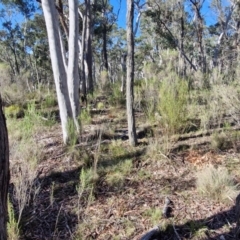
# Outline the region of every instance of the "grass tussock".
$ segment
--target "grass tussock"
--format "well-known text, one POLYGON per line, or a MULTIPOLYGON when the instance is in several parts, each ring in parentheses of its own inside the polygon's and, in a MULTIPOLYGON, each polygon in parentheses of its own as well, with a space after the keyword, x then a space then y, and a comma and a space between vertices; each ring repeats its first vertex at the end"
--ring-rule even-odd
POLYGON ((12 104, 14 105, 11 105, 5 108, 4 111, 5 114, 7 118, 20 118, 24 116, 24 110, 22 106, 16 104, 12 104))
POLYGON ((114 166, 110 168, 109 168, 108 172, 106 176, 106 182, 107 182, 109 186, 118 187, 122 187, 124 183, 127 176, 129 176, 130 173, 132 169, 132 160, 126 160, 122 162, 120 162, 114 166))
POLYGON ((226 168, 222 167, 215 168, 215 167, 211 165, 206 167, 200 171, 196 174, 197 179, 196 183, 197 189, 202 195, 217 201, 221 202, 225 202, 230 200, 235 199, 235 198, 239 192, 239 190, 238 185, 236 185, 232 176, 231 176, 226 168))
POLYGON ((160 221, 162 218, 162 210, 159 208, 157 208, 153 207, 155 208, 150 208, 145 211, 144 214, 145 216, 149 218, 152 226, 154 226, 159 225, 160 221))
POLYGON ((160 100, 158 108, 161 116, 161 122, 164 128, 168 130, 168 132, 173 133, 171 134, 177 133, 181 133, 185 131, 187 120, 187 115, 188 93, 188 86, 186 81, 180 79, 169 81, 169 79, 165 79, 162 83, 160 90, 160 100))
POLYGON ((19 225, 22 215, 23 211, 26 205, 28 205, 31 198, 33 198, 38 194, 39 188, 34 182, 36 178, 37 174, 37 170, 38 164, 42 157, 42 153, 41 146, 34 144, 34 140, 22 140, 12 151, 12 157, 14 160, 14 164, 11 165, 11 175, 13 176, 12 181, 14 185, 14 191, 13 193, 18 205, 18 223, 19 225))

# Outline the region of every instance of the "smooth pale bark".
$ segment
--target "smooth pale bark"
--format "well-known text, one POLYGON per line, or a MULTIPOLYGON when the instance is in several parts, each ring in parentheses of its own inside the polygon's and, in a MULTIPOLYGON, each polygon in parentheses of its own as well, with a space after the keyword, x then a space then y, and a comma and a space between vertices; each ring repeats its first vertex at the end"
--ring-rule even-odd
POLYGON ((64 62, 61 50, 61 45, 59 33, 59 25, 57 17, 57 12, 53 1, 49 0, 42 0, 42 6, 47 30, 49 45, 51 60, 53 72, 56 88, 58 102, 60 114, 62 128, 63 138, 63 142, 66 144, 68 140, 68 132, 67 128, 68 122, 68 118, 72 118, 72 112, 68 92, 67 77, 65 69, 64 62))
POLYGON ((9 151, 8 134, 6 124, 5 117, 2 110, 2 102, 0 97, 0 240, 7 240, 7 218, 8 214, 7 209, 7 201, 9 182, 10 177, 9 168, 9 151))
POLYGON ((136 146, 137 142, 137 140, 135 124, 134 107, 133 108, 134 98, 133 86, 134 80, 134 40, 133 29, 134 9, 134 5, 133 0, 127 0, 127 77, 126 90, 127 110, 128 130, 129 142, 131 146, 136 146))
POLYGON ((60 40, 61 50, 63 58, 64 68, 65 66, 65 71, 67 71, 67 63, 68 65, 67 61, 66 52, 64 45, 63 38, 62 37, 60 27, 59 30, 59 34, 60 40))
POLYGON ((69 95, 71 106, 72 111, 72 115, 76 128, 76 129, 79 133, 79 126, 77 118, 79 114, 79 87, 78 89, 79 83, 78 62, 79 53, 78 42, 78 34, 79 30, 78 23, 78 0, 69 0, 69 48, 68 46, 69 51, 68 64, 67 79, 69 95))

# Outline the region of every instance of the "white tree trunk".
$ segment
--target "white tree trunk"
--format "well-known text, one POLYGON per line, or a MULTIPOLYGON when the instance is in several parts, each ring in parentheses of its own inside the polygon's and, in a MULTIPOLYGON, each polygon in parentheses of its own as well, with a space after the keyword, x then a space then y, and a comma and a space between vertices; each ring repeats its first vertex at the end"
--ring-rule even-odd
POLYGON ((78 63, 79 54, 78 41, 78 24, 78 0, 69 0, 69 45, 68 49, 69 49, 68 65, 67 78, 69 95, 71 106, 72 112, 72 116, 77 130, 79 133, 79 126, 77 116, 78 118, 79 112, 79 84, 78 63))
POLYGON ((133 86, 134 80, 134 44, 133 27, 134 7, 134 5, 133 0, 127 0, 127 81, 126 85, 127 109, 128 129, 128 133, 130 145, 135 146, 137 143, 136 130, 135 125, 134 106, 133 108, 134 98, 133 86))
POLYGON ((68 139, 68 129, 67 131, 68 118, 72 118, 72 112, 68 92, 67 77, 65 69, 64 62, 61 50, 61 46, 59 34, 59 24, 57 16, 57 12, 54 3, 54 1, 50 0, 42 0, 42 6, 47 30, 51 60, 54 77, 56 88, 57 95, 60 114, 64 143, 67 143, 68 139))

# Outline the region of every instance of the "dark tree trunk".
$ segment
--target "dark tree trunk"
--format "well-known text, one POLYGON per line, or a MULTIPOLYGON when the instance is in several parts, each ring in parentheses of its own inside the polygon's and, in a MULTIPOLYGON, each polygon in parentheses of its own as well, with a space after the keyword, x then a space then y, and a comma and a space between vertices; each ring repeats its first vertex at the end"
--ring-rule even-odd
POLYGON ((103 28, 102 36, 103 42, 103 47, 102 52, 104 65, 105 71, 109 72, 108 71, 108 62, 107 47, 107 28, 106 23, 104 23, 103 28))
POLYGON ((10 176, 9 169, 9 151, 8 136, 5 117, 2 110, 2 101, 0 97, 0 240, 7 240, 7 226, 6 228, 7 222, 7 205, 8 189, 10 176))
POLYGON ((133 89, 134 79, 134 39, 133 30, 134 8, 134 4, 133 0, 127 0, 127 77, 126 92, 127 108, 128 130, 129 142, 131 146, 136 146, 137 142, 136 129, 135 125, 134 104, 134 93, 133 89))
POLYGON ((93 81, 92 64, 93 66, 92 55, 92 29, 91 31, 92 23, 92 18, 91 13, 92 15, 91 6, 91 1, 89 0, 85 0, 86 8, 86 58, 88 70, 88 80, 87 78, 88 91, 89 93, 93 93, 94 89, 93 81))

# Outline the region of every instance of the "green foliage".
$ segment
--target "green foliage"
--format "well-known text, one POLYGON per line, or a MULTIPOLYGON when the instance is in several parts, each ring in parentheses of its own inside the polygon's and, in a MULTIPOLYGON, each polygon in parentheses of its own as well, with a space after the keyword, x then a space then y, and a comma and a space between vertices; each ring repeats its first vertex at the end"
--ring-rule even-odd
POLYGON ((57 102, 56 97, 52 94, 48 94, 45 98, 43 102, 41 107, 44 108, 49 108, 57 106, 57 102))
POLYGON ((116 107, 117 106, 125 106, 126 101, 125 96, 123 92, 121 92, 120 85, 119 83, 116 83, 111 86, 111 92, 109 98, 109 102, 111 105, 116 107))
POLYGON ((126 148, 123 147, 122 142, 121 140, 113 140, 109 146, 108 145, 108 150, 111 155, 111 157, 115 158, 123 155, 127 153, 126 148))
POLYGON ((151 208, 146 210, 144 215, 150 218, 151 222, 151 226, 152 225, 154 226, 159 225, 159 223, 162 217, 162 210, 159 208, 151 208))
POLYGON ((20 233, 18 224, 15 218, 15 215, 13 206, 8 197, 7 208, 8 206, 8 218, 7 227, 8 239, 14 240, 18 240, 20 237, 20 233))
POLYGON ((55 122, 54 118, 50 115, 49 118, 46 118, 42 116, 41 110, 37 109, 36 104, 33 102, 32 102, 27 105, 27 109, 24 111, 25 115, 21 124, 24 132, 28 135, 28 134, 32 134, 33 130, 38 127, 43 126, 50 126, 54 124, 55 122))
POLYGON ((171 133, 180 133, 184 131, 186 127, 187 119, 187 113, 188 91, 188 86, 186 81, 179 79, 176 76, 177 80, 169 81, 169 79, 164 80, 162 83, 160 90, 160 100, 158 108, 162 118, 161 121, 164 127, 171 133))
POLYGON ((68 146, 73 147, 74 147, 77 142, 78 142, 79 134, 76 129, 76 127, 73 119, 68 119, 67 126, 67 130, 69 138, 68 139, 68 146))
POLYGON ((80 173, 79 180, 80 181, 78 187, 77 185, 78 199, 79 203, 78 208, 81 208, 80 204, 80 200, 83 198, 83 194, 85 193, 84 197, 88 204, 90 204, 93 200, 93 192, 95 184, 95 183, 97 179, 95 175, 92 170, 93 169, 86 169, 82 168, 80 173))
POLYGON ((132 160, 125 160, 121 162, 112 167, 111 170, 109 167, 109 172, 108 172, 106 177, 106 181, 110 186, 117 187, 117 188, 122 187, 125 181, 126 177, 130 174, 132 167, 132 160))
POLYGON ((90 124, 92 119, 90 112, 90 110, 86 108, 87 109, 81 109, 81 110, 80 114, 79 119, 81 123, 81 124, 85 125, 86 124, 90 124))
POLYGON ((98 102, 97 105, 97 109, 99 110, 103 110, 105 107, 103 102, 98 102))
POLYGON ((226 168, 222 167, 215 168, 214 166, 208 166, 196 173, 197 179, 196 185, 198 191, 205 196, 215 200, 218 201, 227 201, 230 199, 235 199, 235 198, 239 192, 238 189, 238 185, 235 184, 234 181, 233 177, 231 176, 226 168))
POLYGON ((24 111, 22 106, 15 104, 13 105, 11 105, 7 107, 5 107, 4 111, 7 118, 19 118, 24 116, 24 111))
POLYGON ((189 230, 193 236, 192 239, 197 240, 201 240, 208 239, 208 234, 207 236, 208 229, 202 222, 192 221, 191 221, 187 224, 189 228, 189 230))

